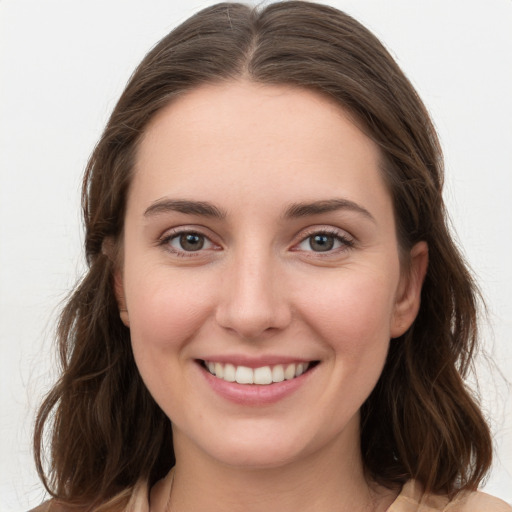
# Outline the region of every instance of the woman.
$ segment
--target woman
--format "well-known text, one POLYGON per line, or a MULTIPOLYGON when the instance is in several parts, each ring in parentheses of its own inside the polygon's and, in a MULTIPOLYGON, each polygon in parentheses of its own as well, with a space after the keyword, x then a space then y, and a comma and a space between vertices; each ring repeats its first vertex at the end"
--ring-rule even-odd
POLYGON ((491 438, 482 414, 462 382, 476 345, 476 289, 447 229, 442 198, 442 163, 438 140, 423 104, 399 68, 375 37, 350 17, 331 8, 305 2, 281 2, 259 10, 237 4, 220 4, 198 13, 162 40, 141 62, 118 103, 86 170, 83 197, 89 270, 64 309, 59 328, 63 374, 39 411, 35 437, 36 462, 43 480, 55 499, 42 507, 51 510, 296 510, 511 510, 505 503, 474 491, 491 464, 491 438), (46 477, 42 462, 43 431, 52 414, 51 467, 46 477))

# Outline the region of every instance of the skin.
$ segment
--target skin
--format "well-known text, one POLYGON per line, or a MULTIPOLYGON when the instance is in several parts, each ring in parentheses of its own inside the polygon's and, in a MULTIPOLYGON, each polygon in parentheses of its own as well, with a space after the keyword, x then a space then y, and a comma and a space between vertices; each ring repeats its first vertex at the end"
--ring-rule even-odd
POLYGON ((274 510, 384 510, 396 494, 369 483, 365 477, 359 449, 359 410, 380 376, 391 339, 404 333, 417 315, 428 250, 424 242, 414 246, 410 254, 410 271, 401 270, 392 203, 379 168, 380 152, 340 107, 316 93, 288 86, 271 86, 242 82, 202 86, 179 98, 158 113, 147 128, 138 149, 133 182, 129 191, 123 242, 123 259, 116 276, 116 291, 123 321, 130 328, 135 361, 151 394, 172 421, 177 462, 172 499, 173 510, 274 510), (234 403, 212 390, 198 361, 222 357, 265 358, 270 356, 319 362, 295 391, 274 403, 255 405, 234 403), (350 207, 295 217, 285 215, 291 204, 334 200, 350 201, 350 207), (223 213, 222 217, 180 212, 161 206, 167 200, 208 202, 223 213), (183 231, 197 233, 204 245, 199 251, 184 250, 179 234, 183 231), (321 251, 310 243, 313 234, 324 233, 333 250, 321 251))

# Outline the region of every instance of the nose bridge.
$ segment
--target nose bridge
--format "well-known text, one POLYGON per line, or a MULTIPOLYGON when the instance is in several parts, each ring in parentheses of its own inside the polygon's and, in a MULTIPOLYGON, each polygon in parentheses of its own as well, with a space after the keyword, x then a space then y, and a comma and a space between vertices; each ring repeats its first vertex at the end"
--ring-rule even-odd
POLYGON ((241 245, 233 254, 223 285, 222 300, 218 307, 217 318, 220 325, 231 330, 236 331, 238 335, 246 339, 255 338, 270 330, 281 329, 287 325, 290 319, 290 309, 287 301, 283 278, 278 259, 267 246, 263 246, 252 239, 241 245))

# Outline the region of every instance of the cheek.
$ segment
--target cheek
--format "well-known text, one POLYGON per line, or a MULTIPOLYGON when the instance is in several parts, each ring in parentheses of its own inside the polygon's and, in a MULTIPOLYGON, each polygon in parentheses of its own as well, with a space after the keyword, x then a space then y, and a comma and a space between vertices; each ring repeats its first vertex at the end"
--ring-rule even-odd
POLYGON ((130 280, 130 274, 126 274, 127 305, 130 319, 130 327, 133 344, 164 350, 168 349, 174 350, 191 337, 210 311, 211 299, 204 291, 209 289, 204 276, 197 276, 193 273, 181 272, 174 272, 170 269, 166 272, 146 272, 142 278, 130 280))
POLYGON ((210 312, 211 299, 207 295, 198 293, 199 280, 185 273, 174 273, 169 269, 152 272, 148 268, 145 272, 130 276, 129 267, 125 269, 125 285, 127 293, 127 307, 129 312, 131 341, 134 357, 141 376, 152 396, 169 417, 171 411, 179 417, 183 412, 183 404, 189 401, 190 387, 186 385, 188 345, 210 312), (168 392, 175 389, 175 393, 168 392))
POLYGON ((363 354, 363 348, 377 345, 386 347, 390 337, 390 327, 394 309, 395 279, 385 274, 368 271, 351 273, 341 276, 333 276, 315 284, 310 289, 302 308, 304 315, 308 322, 334 350, 341 350, 347 355, 353 354, 355 358, 363 354))

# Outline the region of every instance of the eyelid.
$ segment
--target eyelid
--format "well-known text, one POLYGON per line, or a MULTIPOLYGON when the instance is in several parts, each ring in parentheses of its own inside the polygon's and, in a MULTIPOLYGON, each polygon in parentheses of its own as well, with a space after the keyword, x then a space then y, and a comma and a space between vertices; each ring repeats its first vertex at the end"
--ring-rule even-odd
POLYGON ((190 257, 197 257, 202 255, 206 252, 214 250, 221 250, 221 245, 213 240, 211 235, 205 233, 205 231, 210 231, 203 227, 195 225, 185 225, 172 228, 165 231, 157 240, 157 245, 162 247, 169 252, 175 255, 190 257), (202 248, 196 251, 190 251, 180 250, 171 246, 170 243, 173 239, 186 234, 196 234, 205 238, 214 247, 206 248, 202 248))
POLYGON ((331 226, 320 225, 316 225, 307 228, 298 235, 298 240, 293 245, 291 249, 293 251, 302 251, 308 253, 312 253, 320 257, 327 257, 353 248, 357 239, 345 230, 331 226), (332 236, 342 243, 343 246, 335 249, 323 252, 321 251, 305 251, 299 248, 298 246, 314 235, 323 235, 332 236))
MULTIPOLYGON (((307 228, 303 230, 295 237, 295 241, 290 250, 308 253, 312 253, 317 257, 328 257, 351 249, 357 241, 355 237, 345 230, 333 226, 315 225, 307 228), (342 246, 325 252, 319 251, 306 251, 299 248, 299 245, 314 235, 325 235, 332 236, 342 243, 342 246)), ((199 225, 184 225, 168 229, 157 239, 156 245, 161 246, 170 253, 181 256, 196 257, 203 255, 205 252, 222 250, 222 245, 215 240, 216 235, 206 234, 211 230, 199 225), (214 247, 206 248, 202 248, 196 251, 191 251, 179 250, 170 246, 170 241, 184 234, 197 234, 203 236, 214 247)))

